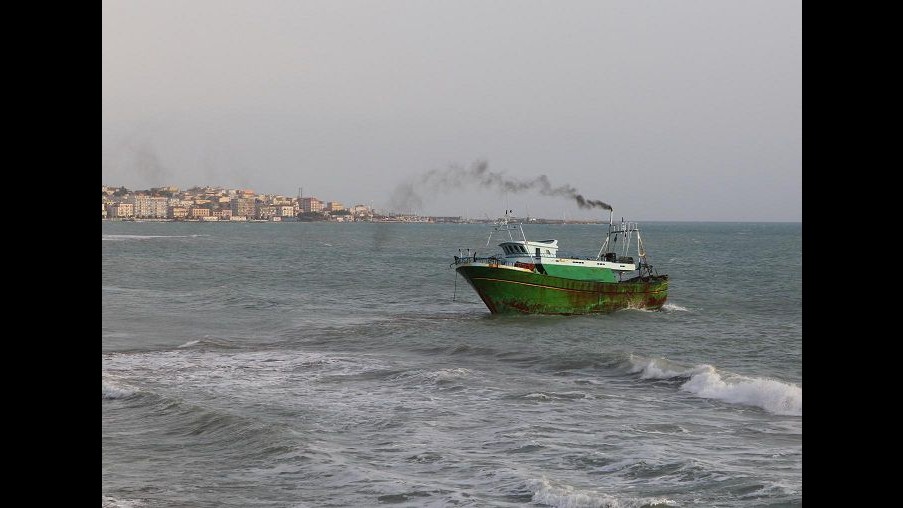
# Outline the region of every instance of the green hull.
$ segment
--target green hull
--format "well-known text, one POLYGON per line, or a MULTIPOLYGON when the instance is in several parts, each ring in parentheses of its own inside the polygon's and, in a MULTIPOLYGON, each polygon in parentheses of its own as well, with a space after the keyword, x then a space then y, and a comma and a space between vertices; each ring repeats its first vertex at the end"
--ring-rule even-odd
POLYGON ((603 282, 571 279, 537 273, 483 265, 466 265, 455 268, 474 289, 493 314, 523 313, 528 314, 577 314, 606 313, 627 308, 655 310, 661 308, 667 299, 668 285, 668 275, 653 276, 618 282, 603 282))

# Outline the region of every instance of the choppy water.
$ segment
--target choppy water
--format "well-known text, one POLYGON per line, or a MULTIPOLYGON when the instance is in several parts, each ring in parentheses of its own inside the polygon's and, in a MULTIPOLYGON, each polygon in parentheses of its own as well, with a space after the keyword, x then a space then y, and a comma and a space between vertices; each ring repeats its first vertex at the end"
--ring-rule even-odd
MULTIPOLYGON (((606 507, 675 506, 785 506, 802 505, 802 224, 644 223, 644 242, 657 269, 671 276, 669 303, 659 312, 625 310, 607 316, 493 316, 449 266, 459 247, 485 249, 487 225, 273 223, 104 223, 102 227, 102 505, 121 507, 501 506, 606 507)), ((562 254, 596 254, 604 226, 528 226, 528 236, 559 239, 562 254)))

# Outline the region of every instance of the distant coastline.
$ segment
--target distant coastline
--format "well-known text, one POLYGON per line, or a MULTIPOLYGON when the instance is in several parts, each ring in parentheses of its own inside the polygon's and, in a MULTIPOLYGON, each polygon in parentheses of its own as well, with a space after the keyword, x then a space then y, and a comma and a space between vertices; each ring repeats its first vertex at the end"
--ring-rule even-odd
MULTIPOLYGON (((460 217, 409 216, 402 218, 395 216, 375 216, 366 220, 346 221, 337 221, 325 219, 313 220, 306 220, 293 217, 272 219, 223 220, 217 219, 181 219, 159 218, 103 218, 101 222, 163 222, 186 223, 305 223, 354 222, 384 223, 433 224, 495 224, 499 219, 467 219, 460 217)), ((535 218, 527 218, 523 221, 533 224, 608 224, 604 221, 594 220, 570 220, 535 218)))

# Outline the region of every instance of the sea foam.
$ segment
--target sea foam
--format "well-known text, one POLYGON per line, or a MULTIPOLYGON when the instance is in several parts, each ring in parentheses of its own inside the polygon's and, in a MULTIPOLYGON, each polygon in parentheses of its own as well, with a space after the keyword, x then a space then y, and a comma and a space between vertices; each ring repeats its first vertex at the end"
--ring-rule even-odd
POLYGON ((440 385, 450 383, 467 378, 473 373, 469 369, 463 368, 447 368, 433 371, 431 370, 419 370, 405 371, 393 377, 395 380, 412 382, 416 384, 436 384, 440 385))
POLYGON ((639 372, 642 379, 660 379, 689 378, 681 385, 680 389, 694 394, 700 397, 720 400, 725 402, 755 406, 775 414, 798 416, 802 416, 802 389, 797 385, 767 378, 755 378, 721 373, 711 365, 704 364, 689 368, 684 368, 663 358, 643 361, 632 360, 633 366, 631 372, 639 372))
POLYGON ((119 499, 104 495, 102 497, 102 508, 138 508, 146 505, 143 501, 132 499, 119 499))
POLYGON ((110 381, 102 380, 102 399, 121 399, 129 397, 135 394, 135 390, 130 389, 117 385, 110 381))
POLYGON ((560 508, 635 508, 677 506, 674 501, 664 498, 618 498, 605 493, 592 490, 578 489, 564 484, 556 485, 544 478, 528 481, 527 487, 534 492, 532 502, 560 508))
POLYGON ((711 369, 691 376, 690 380, 683 384, 681 388, 702 397, 716 399, 731 403, 736 403, 757 406, 775 414, 802 416, 802 389, 796 385, 765 378, 749 378, 738 376, 733 379, 725 380, 713 367, 711 369))

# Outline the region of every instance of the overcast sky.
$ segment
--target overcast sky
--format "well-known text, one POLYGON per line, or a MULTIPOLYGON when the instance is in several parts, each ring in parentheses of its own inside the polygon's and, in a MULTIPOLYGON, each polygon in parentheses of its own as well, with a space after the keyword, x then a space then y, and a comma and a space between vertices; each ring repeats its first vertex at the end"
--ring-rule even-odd
POLYGON ((488 0, 104 0, 102 4, 102 184, 140 189, 166 185, 251 188, 260 193, 313 196, 326 200, 432 215, 499 216, 508 207, 516 214, 555 218, 608 218, 608 211, 581 208, 567 194, 543 195, 533 181, 545 174, 552 190, 565 189, 611 205, 617 217, 649 221, 802 221, 802 9, 800 1, 488 0), (493 178, 473 178, 478 167, 493 178))

